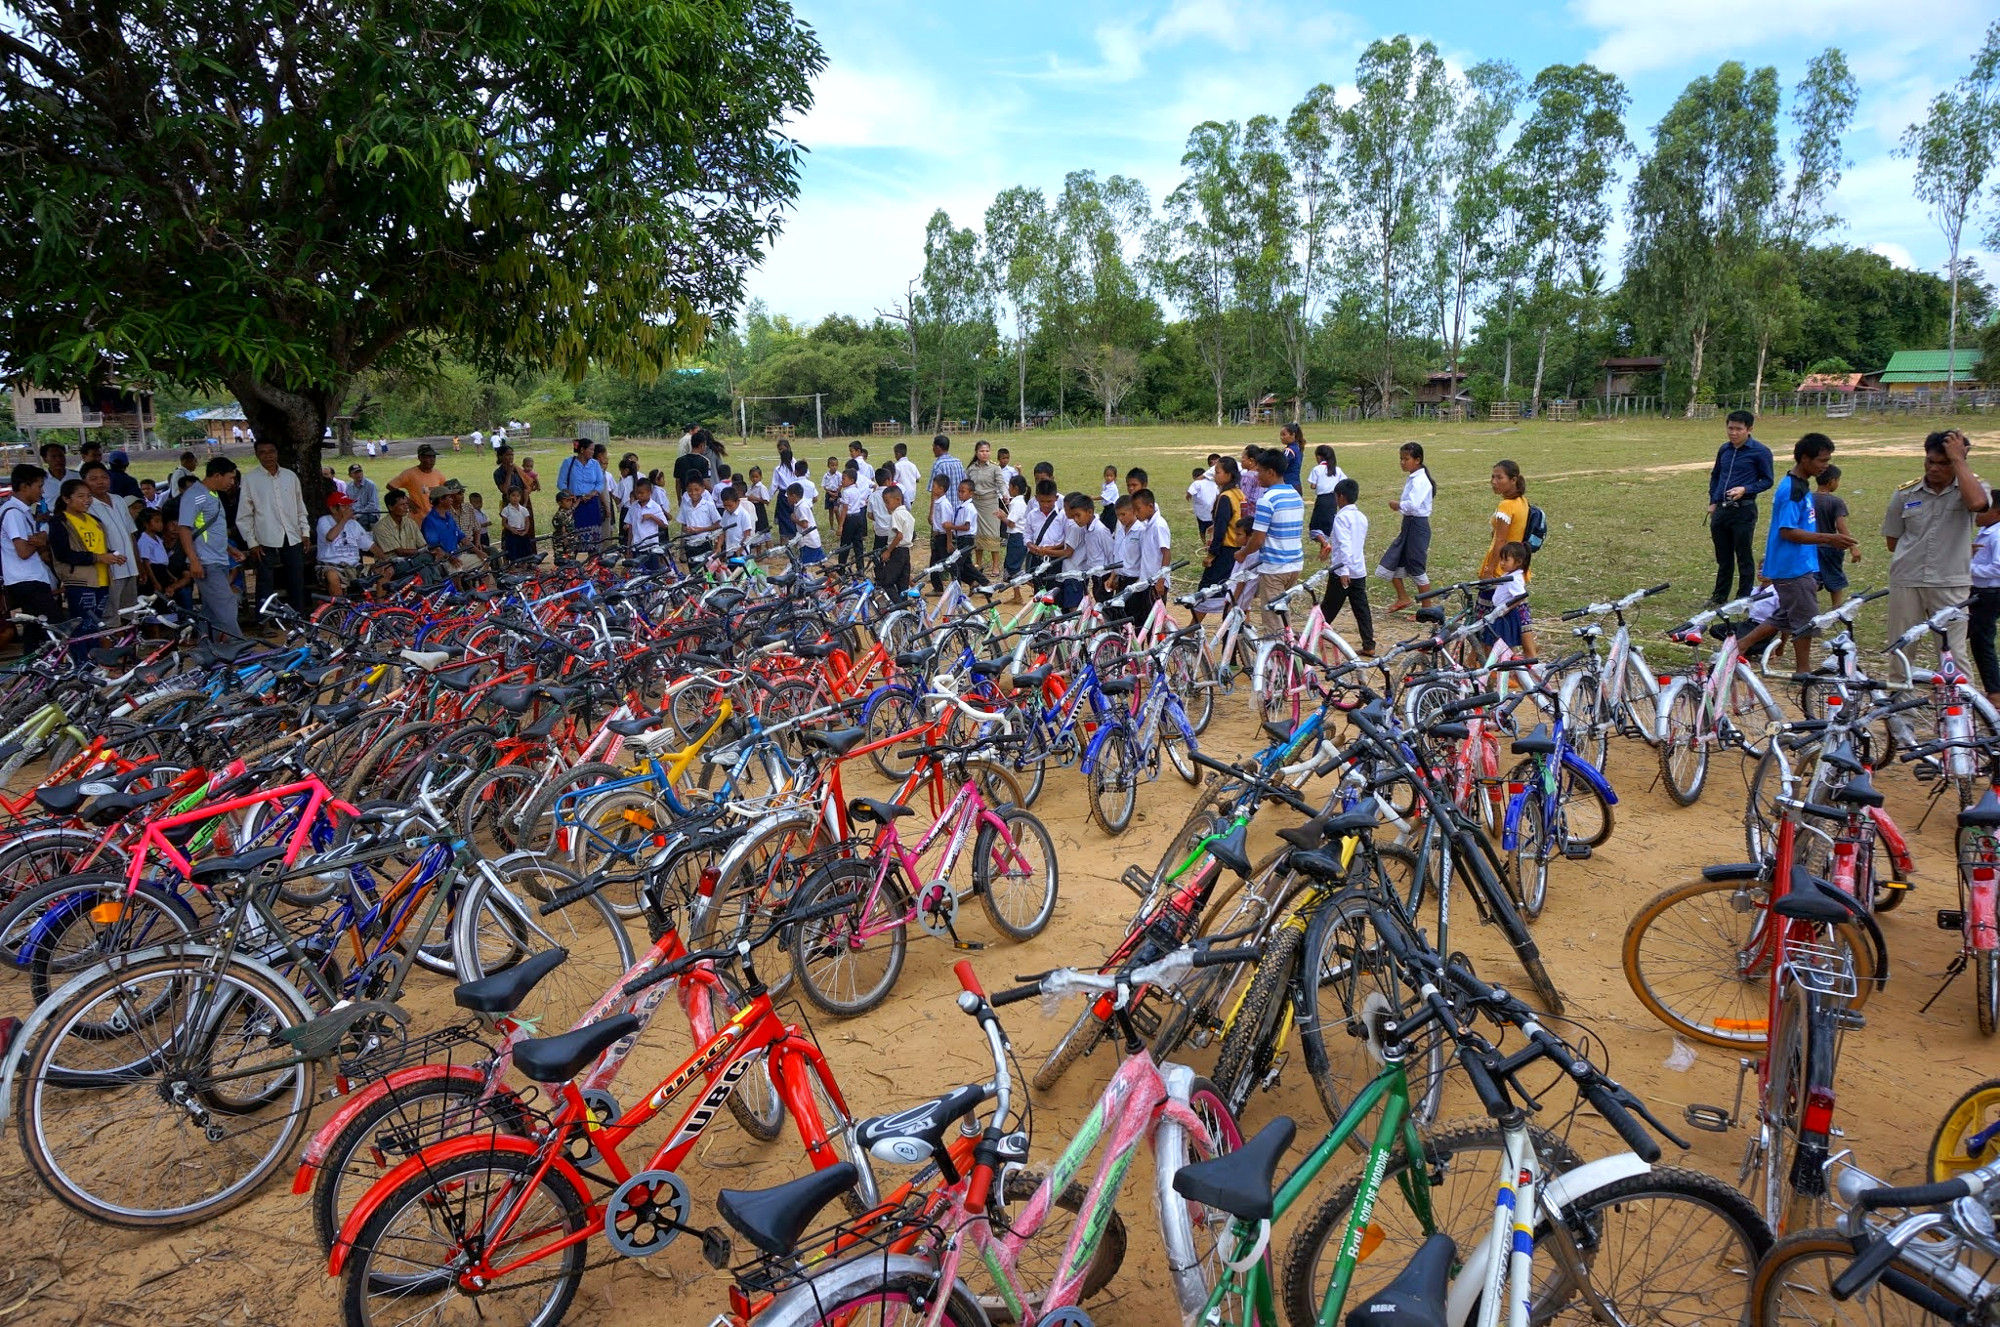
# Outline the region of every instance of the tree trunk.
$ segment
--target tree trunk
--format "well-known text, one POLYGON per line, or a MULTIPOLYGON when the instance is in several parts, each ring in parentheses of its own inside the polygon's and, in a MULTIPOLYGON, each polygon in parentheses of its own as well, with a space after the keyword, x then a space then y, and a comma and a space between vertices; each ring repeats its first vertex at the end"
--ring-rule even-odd
POLYGON ((1381 381, 1381 410, 1383 418, 1388 419, 1394 374, 1392 330, 1392 266, 1388 236, 1384 235, 1382 278, 1384 332, 1383 345, 1384 351, 1383 374, 1381 381))
POLYGON ((1025 388, 1025 364, 1026 336, 1024 327, 1017 319, 1017 359, 1019 423, 1022 430, 1026 429, 1025 388))
POLYGON ((1757 360, 1753 388, 1752 411, 1761 414, 1761 394, 1770 336, 1769 329, 1764 329, 1759 336, 1757 360))
POLYGON ((271 442, 277 445, 279 464, 296 472, 310 521, 326 513, 326 500, 330 490, 323 473, 321 455, 324 432, 339 391, 324 387, 293 391, 247 376, 226 379, 224 384, 242 406, 254 440, 271 442))
POLYGON ((1949 404, 1955 382, 1955 360, 1957 312, 1959 300, 1958 289, 1959 284, 1958 241, 1954 235, 1949 259, 1951 276, 1950 287, 1950 308, 1947 339, 1948 345, 1946 395, 1949 404))
POLYGON ((1690 371, 1691 371, 1690 394, 1684 416, 1693 419, 1699 392, 1707 327, 1705 320, 1694 330, 1690 371))
POLYGON ((1538 350, 1534 383, 1530 398, 1531 409, 1538 415, 1545 369, 1546 351, 1549 329, 1545 326, 1540 333, 1538 341, 1538 350))

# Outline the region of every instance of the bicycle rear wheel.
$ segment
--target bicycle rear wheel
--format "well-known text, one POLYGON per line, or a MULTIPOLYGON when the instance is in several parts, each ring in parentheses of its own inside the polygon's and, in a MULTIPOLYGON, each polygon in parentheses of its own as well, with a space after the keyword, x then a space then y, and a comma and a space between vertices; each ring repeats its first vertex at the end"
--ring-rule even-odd
POLYGON ((1012 941, 1026 941, 1041 933, 1051 920, 1058 897, 1058 868, 1055 846, 1049 832, 1034 815, 1011 806, 1000 813, 1011 847, 991 824, 981 825, 973 846, 972 881, 991 923, 1012 941))
MULTIPOLYGON (((1750 1327, 1943 1327, 1945 1321, 1884 1285, 1845 1301, 1834 1298, 1832 1284, 1855 1258, 1852 1240, 1833 1229, 1814 1229, 1791 1234, 1776 1242, 1761 1262, 1751 1286, 1750 1327)), ((1892 1265, 1890 1275, 1907 1279, 1941 1302, 1962 1309, 1969 1307, 1959 1294, 1938 1280, 1933 1272, 1901 1260, 1892 1265)))
POLYGON ((456 908, 451 935, 453 961, 460 981, 469 981, 510 968, 549 948, 562 948, 568 957, 539 981, 512 1016, 531 1020, 551 1034, 573 1027, 634 962, 634 949, 622 921, 603 894, 590 895, 543 917, 539 902, 579 883, 578 876, 534 854, 518 853, 497 862, 477 864, 456 908))
POLYGON ((1703 704, 1701 692, 1692 683, 1675 695, 1669 706, 1658 747, 1661 779, 1669 795, 1678 806, 1689 806, 1699 799, 1705 782, 1709 757, 1709 743, 1700 737, 1703 704))
MULTIPOLYGON (((1384 907, 1379 899, 1350 891, 1325 902, 1309 923, 1301 956, 1299 995, 1311 998, 1310 1018, 1303 1009, 1298 1020, 1302 1053, 1329 1121, 1338 1121, 1362 1086, 1374 1078, 1384 1063, 1381 1029, 1385 1022, 1409 1019, 1422 1009, 1419 974, 1404 972, 1372 918, 1370 909, 1384 907)), ((1405 1069, 1409 1081, 1411 1112, 1420 1125, 1434 1119, 1443 1095, 1447 1038, 1434 1026, 1406 1042, 1405 1069)))
POLYGON ((1756 1158, 1761 1165, 1765 1220, 1779 1235, 1818 1225, 1826 1204, 1824 1166, 1827 1138, 1807 1132, 1803 1124, 1807 1099, 1823 1094, 1831 1101, 1839 1040, 1829 999, 1795 984, 1790 987, 1779 1007, 1779 1019, 1769 1051, 1769 1082, 1760 1107, 1756 1158))
POLYGON ((1128 731, 1120 726, 1112 729, 1099 744, 1091 772, 1086 775, 1086 787, 1091 813, 1105 831, 1114 836, 1122 833, 1130 825, 1136 806, 1137 787, 1142 761, 1128 731))

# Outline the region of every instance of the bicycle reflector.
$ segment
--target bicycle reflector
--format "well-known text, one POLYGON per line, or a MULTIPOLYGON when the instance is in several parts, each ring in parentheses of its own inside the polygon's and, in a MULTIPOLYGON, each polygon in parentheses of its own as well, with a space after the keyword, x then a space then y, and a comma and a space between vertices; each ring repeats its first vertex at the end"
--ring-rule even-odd
POLYGON ((1808 1089, 1801 1117, 1801 1132, 1807 1134, 1828 1135, 1831 1129, 1835 1099, 1831 1088, 1819 1086, 1808 1089))
POLYGON ((121 900, 110 900, 94 906, 90 911, 90 919, 101 926, 117 922, 122 916, 123 904, 121 900))

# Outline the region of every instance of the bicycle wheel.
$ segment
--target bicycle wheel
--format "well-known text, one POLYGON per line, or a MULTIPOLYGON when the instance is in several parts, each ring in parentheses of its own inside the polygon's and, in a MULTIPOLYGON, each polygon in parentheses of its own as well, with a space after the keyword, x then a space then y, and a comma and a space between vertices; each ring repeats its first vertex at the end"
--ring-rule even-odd
POLYGON ((875 886, 878 870, 874 859, 839 858, 816 871, 798 887, 795 906, 803 910, 850 894, 856 899, 847 910, 790 927, 789 944, 793 971, 801 987, 816 1006, 831 1014, 850 1018, 872 1009, 888 997, 905 963, 911 905, 900 867, 891 863, 879 889, 875 886))
POLYGON ((1099 1043, 1110 1039, 1113 1033, 1110 1021, 1097 1015, 1095 1001, 1086 1004, 1070 1027, 1038 1068, 1032 1079, 1032 1086, 1039 1092, 1048 1092, 1075 1063, 1096 1049, 1099 1043))
POLYGON ((253 968, 232 964, 210 974, 194 959, 165 954, 107 970, 75 992, 35 1036, 15 1075, 13 1109, 19 1140, 37 1178, 65 1205, 97 1221, 126 1228, 171 1228, 202 1221, 247 1200, 273 1174, 300 1140, 314 1097, 315 1065, 297 1062, 291 1048, 273 1037, 305 1021, 296 993, 253 968))
POLYGON ((492 1130, 525 1137, 535 1122, 511 1091, 504 1088, 487 1098, 485 1084, 475 1079, 439 1075, 398 1085, 355 1115, 336 1135, 317 1166, 310 1201, 316 1233, 322 1250, 330 1251, 347 1218, 363 1195, 392 1169, 424 1147, 466 1133, 492 1130))
MULTIPOLYGON (((1831 1285, 1855 1259, 1852 1240, 1833 1229, 1815 1229, 1791 1234, 1773 1244, 1759 1266, 1751 1286, 1750 1327, 1944 1327, 1946 1321, 1883 1284, 1845 1301, 1834 1298, 1831 1285)), ((1960 1294, 1938 1278, 1935 1270, 1901 1259, 1892 1265, 1890 1275, 1906 1279, 1941 1301, 1960 1309, 1970 1308, 1960 1294)))
POLYGON ((798 1319, 803 1327, 917 1327, 937 1312, 939 1327, 987 1327, 989 1318, 963 1282, 955 1282, 943 1307, 936 1306, 937 1278, 917 1273, 897 1273, 875 1283, 814 1302, 818 1315, 798 1319))
POLYGON ((1783 721, 1784 715, 1774 702, 1767 699, 1758 686, 1744 670, 1745 664, 1732 675, 1726 703, 1726 718, 1751 755, 1760 755, 1767 746, 1771 727, 1783 721))
POLYGON ((1763 935, 1767 920, 1768 883, 1761 881, 1711 881, 1699 879, 1664 891, 1639 908, 1625 934, 1622 962, 1629 985, 1647 1009, 1678 1033, 1710 1046, 1742 1048, 1763 1045, 1767 1038, 1767 981, 1770 976, 1763 935))
POLYGON ((1351 889, 1364 889, 1380 899, 1393 900, 1405 916, 1414 921, 1423 905, 1427 890, 1425 882, 1420 876, 1418 858, 1414 851, 1399 844, 1382 844, 1371 840, 1355 853, 1344 887, 1351 889))
MULTIPOLYGON (((778 1136, 786 1118, 786 1108, 770 1077, 768 1058, 760 1052, 728 1098, 729 1109, 743 1129, 758 1141, 770 1142, 778 1136)), ((717 969, 715 974, 723 989, 712 998, 712 1021, 718 1028, 750 1004, 739 983, 730 973, 717 969)), ((832 1113, 830 1103, 824 1103, 823 1118, 832 1113)))
POLYGON ((1661 779, 1669 795, 1678 806, 1691 806, 1700 797, 1707 773, 1709 746, 1701 737, 1702 695, 1691 683, 1675 695, 1669 706, 1658 749, 1661 779))
POLYGON ((1629 654, 1625 663, 1626 674, 1622 702, 1624 714, 1611 716, 1612 721, 1625 724, 1649 745, 1657 745, 1659 738, 1656 729, 1659 684, 1657 676, 1644 666, 1635 654, 1629 654))
POLYGON ((1600 771, 1605 769, 1609 754, 1611 730, 1615 725, 1604 704, 1599 679, 1593 672, 1580 673, 1570 697, 1570 708, 1564 718, 1571 745, 1589 762, 1600 771))
POLYGON ((542 786, 542 771, 534 765, 503 765, 485 772, 470 784, 460 799, 457 816, 459 831, 484 857, 499 857, 519 849, 522 817, 542 786))
MULTIPOLYGON (((1767 749, 1757 761, 1748 784, 1744 814, 1745 842, 1748 861, 1767 862, 1775 857, 1779 822, 1783 813, 1776 800, 1785 793, 1777 751, 1767 749)), ((1804 845, 1795 843, 1795 853, 1804 845)), ((1816 869, 1814 873, 1824 875, 1825 871, 1816 869)))
POLYGON ((1545 906, 1550 854, 1559 852, 1560 812, 1550 809, 1538 782, 1526 792, 1515 830, 1515 845, 1509 856, 1507 879, 1515 900, 1528 919, 1538 918, 1545 906))
POLYGON ((1086 789, 1091 813, 1105 831, 1114 836, 1120 834, 1130 825, 1136 806, 1137 785, 1141 760, 1128 732, 1121 726, 1114 726, 1099 744, 1092 770, 1086 777, 1086 789))
POLYGON ((692 745, 713 723, 727 690, 723 681, 705 675, 694 675, 670 690, 667 714, 682 747, 692 745))
POLYGON ((564 1316, 582 1279, 588 1246, 583 1238, 545 1257, 526 1262, 472 1291, 453 1270, 480 1253, 495 1267, 503 1267, 590 1227, 589 1204, 562 1172, 552 1167, 537 1175, 537 1157, 497 1150, 454 1157, 415 1175, 386 1197, 358 1232, 344 1271, 343 1314, 348 1327, 367 1327, 464 1321, 551 1327, 564 1316), (504 1217, 518 1207, 519 1213, 504 1237, 494 1238, 504 1217))
POLYGON ((38 1006, 68 978, 118 953, 129 953, 191 936, 199 925, 194 910, 184 899, 148 879, 130 891, 125 878, 93 872, 58 878, 21 895, 0 914, 0 933, 7 956, 28 972, 31 1001, 38 1006))
MULTIPOLYGON (((1837 1044, 1830 1009, 1822 1005, 1823 997, 1794 984, 1779 1005, 1778 1021, 1768 1053, 1770 1064, 1768 1082, 1760 1107, 1754 1160, 1762 1169, 1764 1219, 1780 1235, 1816 1225, 1825 1205, 1825 1184, 1818 1174, 1818 1195, 1801 1192, 1793 1172, 1808 1141, 1801 1124, 1808 1096, 1823 1091, 1831 1095, 1837 1044)), ((1811 1140, 1824 1149, 1825 1139, 1811 1140)))
POLYGON ((577 884, 580 878, 541 857, 519 852, 496 862, 478 862, 457 904, 451 931, 452 956, 459 981, 471 981, 504 970, 550 948, 564 949, 568 956, 539 982, 512 1015, 518 1020, 530 1020, 550 1034, 573 1027, 634 962, 634 948, 621 920, 602 894, 581 899, 542 917, 539 902, 577 884))
POLYGON ((1205 732, 1213 716, 1215 684, 1215 671, 1198 634, 1177 639, 1168 649, 1164 662, 1168 684, 1181 701, 1191 730, 1198 736, 1205 732))
POLYGON ((628 919, 639 915, 642 910, 638 865, 649 855, 674 817, 664 803, 654 794, 655 784, 647 783, 616 790, 588 799, 578 810, 569 853, 570 866, 581 879, 606 870, 635 877, 631 882, 608 886, 602 893, 618 916, 628 919))
MULTIPOLYGON (((879 693, 864 711, 865 744, 871 745, 896 735, 921 728, 925 720, 922 698, 914 691, 898 686, 879 693)), ((898 750, 907 749, 904 743, 888 743, 868 753, 870 761, 883 777, 898 782, 906 778, 915 762, 913 758, 898 755, 898 750)), ((921 734, 910 738, 910 745, 918 744, 921 734)))
POLYGON ((972 880, 992 924, 1012 941, 1026 941, 1041 933, 1051 919, 1058 897, 1058 868, 1054 841, 1039 819, 1026 811, 1010 807, 1000 813, 1013 846, 1003 842, 994 825, 982 824, 973 846, 972 880))
MULTIPOLYGON (((1432 1224, 1425 1224, 1411 1206, 1405 1181, 1412 1169, 1408 1149, 1399 1143, 1389 1155, 1346 1301, 1350 1306, 1365 1301, 1401 1272, 1431 1232, 1451 1234, 1463 1255, 1473 1249, 1490 1229, 1506 1160, 1503 1130, 1487 1120, 1434 1125, 1421 1131, 1423 1165, 1429 1177, 1432 1224)), ((1293 1327, 1316 1327, 1320 1309, 1361 1184, 1360 1178, 1350 1178, 1315 1207, 1297 1227, 1284 1252, 1279 1282, 1285 1315, 1293 1327)), ((1580 1160, 1559 1136, 1533 1126, 1529 1129, 1546 1174, 1562 1173, 1580 1160)))
MULTIPOLYGON (((1385 1022, 1409 1019, 1422 1009, 1420 976, 1402 971, 1369 912, 1383 904, 1363 894, 1342 893, 1323 904, 1308 925, 1301 961, 1302 990, 1311 992, 1313 1009, 1299 1011, 1299 1035, 1304 1058, 1329 1121, 1338 1120, 1361 1087, 1376 1076, 1383 1063, 1380 1029, 1385 1022)), ((1421 1124, 1435 1118, 1444 1086, 1447 1038, 1433 1026, 1405 1043, 1412 1114, 1421 1124)))
POLYGON ((1248 987, 1239 1003, 1229 1015, 1211 1078, 1232 1112, 1241 1115, 1252 1093, 1262 1085, 1263 1072, 1275 1051, 1275 1035, 1286 1011, 1295 969, 1307 935, 1303 926, 1282 924, 1267 940, 1248 987))
POLYGON ((577 835, 577 826, 588 799, 583 793, 596 785, 625 779, 626 771, 615 765, 604 762, 585 762, 545 780, 533 799, 520 814, 513 831, 517 850, 566 857, 573 848, 577 835))
POLYGON ((1928 1151, 1928 1170, 1930 1182, 1937 1183, 1956 1178, 2000 1154, 2000 1103, 2000 1078, 1991 1078, 1978 1084, 1964 1093, 1948 1107, 1933 1135, 1928 1151), (1976 1154, 1970 1151, 1971 1143, 1981 1135, 1990 1133, 1976 1154))
MULTIPOLYGON (((1185 1316, 1193 1321, 1208 1298, 1209 1290, 1222 1275, 1227 1232, 1233 1220, 1229 1214, 1183 1198, 1173 1190, 1173 1179, 1183 1167, 1237 1150, 1244 1140, 1240 1127, 1213 1083, 1199 1076, 1193 1080, 1188 1103, 1192 1113, 1206 1125, 1208 1141, 1197 1139, 1177 1122, 1161 1119, 1154 1132, 1156 1197, 1161 1223, 1161 1233, 1177 1298, 1185 1316)), ((1222 1321, 1246 1322, 1248 1304, 1233 1298, 1222 1305, 1222 1321)))
POLYGON ((26 833, 0 852, 0 903, 10 903, 27 892, 56 879, 89 870, 123 878, 129 861, 123 848, 107 843, 100 848, 97 836, 75 830, 50 829, 26 833))
POLYGON ((1713 1177, 1677 1167, 1661 1167, 1578 1194, 1562 1211, 1560 1226, 1542 1212, 1534 1233, 1534 1273, 1527 1318, 1536 1324, 1655 1323, 1743 1323, 1750 1309, 1752 1276, 1771 1243, 1771 1234, 1741 1193, 1713 1177), (1599 1312, 1594 1301, 1601 1300, 1609 1314, 1599 1312))

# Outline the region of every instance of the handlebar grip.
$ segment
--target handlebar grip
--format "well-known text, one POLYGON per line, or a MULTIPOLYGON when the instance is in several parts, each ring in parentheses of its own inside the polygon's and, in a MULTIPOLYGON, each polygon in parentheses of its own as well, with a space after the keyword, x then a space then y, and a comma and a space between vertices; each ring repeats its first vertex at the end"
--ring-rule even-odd
POLYGON ((611 876, 601 873, 588 878, 567 890, 560 891, 549 901, 538 908, 539 915, 548 916, 596 893, 609 883, 611 876))
POLYGON ((1500 699, 1500 694, 1496 691, 1488 690, 1446 705, 1441 712, 1444 718, 1454 718, 1497 703, 1500 699))
POLYGON ((953 971, 960 983, 963 990, 983 999, 987 998, 986 993, 978 979, 969 960, 960 960, 953 965, 953 971))
POLYGON ((1260 948, 1253 946, 1199 951, 1193 957, 1192 962, 1195 967, 1217 966, 1230 963, 1257 962, 1263 955, 1264 951, 1260 948))
POLYGON ((1662 1148, 1630 1113, 1609 1088, 1601 1082, 1592 1082, 1582 1086, 1582 1094, 1630 1148, 1649 1164, 1656 1163, 1662 1155, 1662 1148))
POLYGON ((1507 1112, 1511 1104, 1506 1093, 1479 1052, 1469 1052, 1460 1057, 1461 1063, 1483 1108, 1490 1117, 1497 1118, 1507 1112))
POLYGON ((1959 1178, 1939 1183, 1904 1187, 1881 1187, 1864 1191, 1857 1200, 1860 1207, 1869 1210, 1887 1207, 1906 1208, 1938 1206, 1968 1195, 1972 1191, 1964 1179, 1959 1178))
POLYGON ((1897 1246, 1888 1239, 1876 1236, 1831 1283, 1830 1290, 1836 1300, 1845 1301, 1862 1292, 1878 1281, 1896 1259, 1900 1251, 1897 1246))
POLYGON ((997 1008, 1020 1002, 1040 995, 1040 987, 1037 983, 1008 989, 987 997, 989 1004, 997 1008))

